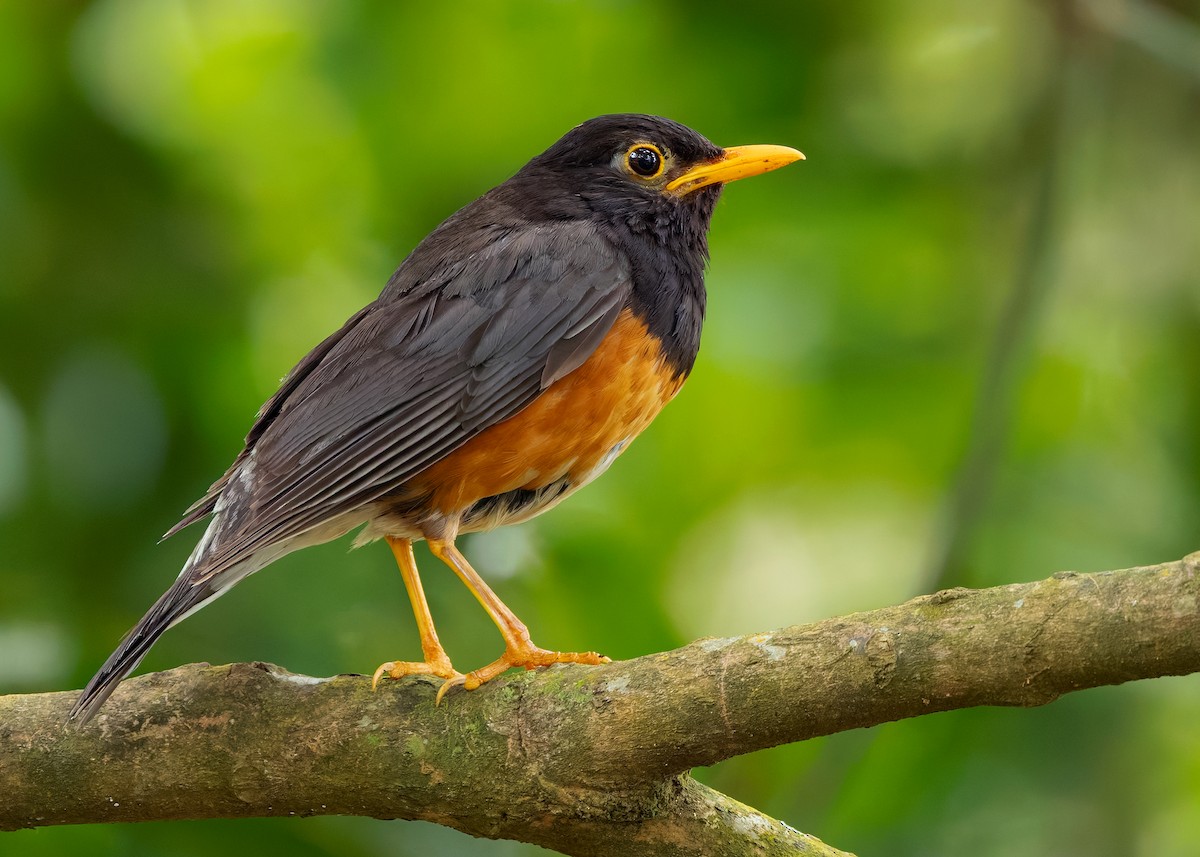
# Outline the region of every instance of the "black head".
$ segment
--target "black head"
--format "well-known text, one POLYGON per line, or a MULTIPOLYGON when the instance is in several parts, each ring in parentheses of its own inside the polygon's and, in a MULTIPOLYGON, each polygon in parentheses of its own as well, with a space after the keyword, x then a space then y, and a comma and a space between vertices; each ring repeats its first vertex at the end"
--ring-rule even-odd
POLYGON ((681 237, 704 235, 723 183, 775 169, 803 157, 798 151, 778 146, 743 146, 723 150, 695 131, 670 119, 640 114, 612 114, 583 122, 530 162, 500 189, 510 204, 519 204, 528 217, 551 219, 586 217, 626 228, 636 235, 679 247, 681 237))

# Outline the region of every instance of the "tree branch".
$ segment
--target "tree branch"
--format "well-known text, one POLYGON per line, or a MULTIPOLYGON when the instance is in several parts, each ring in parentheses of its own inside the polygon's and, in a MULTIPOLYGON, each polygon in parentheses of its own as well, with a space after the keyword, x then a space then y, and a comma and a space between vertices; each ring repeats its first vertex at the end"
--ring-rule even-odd
POLYGON ((838 851, 690 780, 685 771, 757 749, 931 712, 980 705, 1041 705, 1068 691, 1137 679, 1200 671, 1200 553, 1164 565, 1092 574, 1062 573, 1043 581, 978 590, 952 589, 892 607, 746 637, 702 640, 678 650, 599 667, 560 667, 503 678, 473 693, 456 692, 435 708, 436 682, 421 678, 386 684, 373 694, 364 676, 309 679, 266 664, 192 665, 127 681, 94 723, 77 732, 64 724, 75 692, 0 697, 0 829, 69 823, 191 818, 334 814, 431 820, 483 837, 520 839, 576 855, 792 854, 835 855, 838 851))

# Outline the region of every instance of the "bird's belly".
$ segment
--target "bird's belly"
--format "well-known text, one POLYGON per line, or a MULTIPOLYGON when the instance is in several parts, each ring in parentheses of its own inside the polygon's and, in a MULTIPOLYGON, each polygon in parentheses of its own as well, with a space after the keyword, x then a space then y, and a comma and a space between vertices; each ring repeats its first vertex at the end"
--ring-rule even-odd
POLYGON ((456 522, 460 531, 467 532, 525 520, 549 508, 603 472, 679 390, 685 378, 668 367, 657 339, 649 335, 644 324, 626 309, 590 358, 579 368, 553 384, 520 413, 484 431, 407 483, 406 494, 427 497, 424 508, 444 520, 456 522))
POLYGON ((624 449, 628 446, 629 440, 624 440, 615 445, 589 472, 566 475, 548 484, 530 488, 519 488, 480 499, 474 503, 462 514, 459 532, 477 532, 492 529, 499 526, 518 523, 528 520, 551 508, 604 472, 624 449))

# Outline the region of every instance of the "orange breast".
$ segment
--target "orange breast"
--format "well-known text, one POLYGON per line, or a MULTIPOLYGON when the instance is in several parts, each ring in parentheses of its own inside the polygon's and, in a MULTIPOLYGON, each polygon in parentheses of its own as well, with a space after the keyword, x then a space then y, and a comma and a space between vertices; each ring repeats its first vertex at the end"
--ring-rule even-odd
POLYGON ((416 493, 429 494, 432 508, 452 518, 479 500, 519 489, 533 490, 567 477, 573 489, 584 483, 648 425, 685 381, 666 365, 658 342, 629 310, 624 310, 603 342, 583 365, 545 390, 534 402, 510 419, 489 428, 411 480, 408 486, 416 493))

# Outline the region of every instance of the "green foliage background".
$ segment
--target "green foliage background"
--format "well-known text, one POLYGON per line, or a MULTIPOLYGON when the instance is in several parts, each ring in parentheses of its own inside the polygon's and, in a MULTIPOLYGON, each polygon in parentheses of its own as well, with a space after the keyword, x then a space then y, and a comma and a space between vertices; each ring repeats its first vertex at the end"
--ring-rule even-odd
MULTIPOLYGON (((465 550, 545 645, 634 657, 703 636, 752 632, 889 603, 944 584, 980 586, 1174 559, 1200 547, 1200 7, 1195 3, 888 2, 788 4, 556 2, 453 4, 111 0, 0 4, 0 692, 78 688, 182 565, 198 530, 156 547, 155 540, 229 463, 259 404, 298 357, 375 294, 404 254, 432 227, 590 115, 628 110, 668 114, 726 145, 768 141, 802 148, 809 161, 728 189, 713 226, 709 321, 698 368, 681 396, 604 479, 535 523, 466 540, 465 550)), ((1200 836, 1200 682, 1194 677, 1085 692, 1040 710, 967 710, 776 749, 698 772, 705 781, 836 845, 867 855, 1192 855, 1200 836)), ((408 606, 389 552, 377 546, 351 553, 346 540, 290 556, 165 636, 142 667, 264 659, 306 673, 370 672, 380 661, 419 655, 408 606)), ((422 824, 324 818, 50 829, 0 837, 0 853, 382 855, 539 853, 422 824)), ((419 554, 440 632, 461 668, 492 660, 500 641, 466 592, 425 553, 419 554)))

